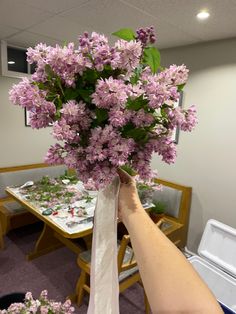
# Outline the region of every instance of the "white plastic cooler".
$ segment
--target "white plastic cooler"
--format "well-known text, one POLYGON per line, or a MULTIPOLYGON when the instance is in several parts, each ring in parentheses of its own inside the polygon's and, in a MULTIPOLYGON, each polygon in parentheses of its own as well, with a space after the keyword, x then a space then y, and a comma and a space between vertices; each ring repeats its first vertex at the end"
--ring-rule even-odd
POLYGON ((192 256, 188 259, 211 290, 219 302, 229 308, 234 313, 236 313, 236 229, 233 228, 218 221, 212 219, 207 222, 198 250, 199 256, 192 256))

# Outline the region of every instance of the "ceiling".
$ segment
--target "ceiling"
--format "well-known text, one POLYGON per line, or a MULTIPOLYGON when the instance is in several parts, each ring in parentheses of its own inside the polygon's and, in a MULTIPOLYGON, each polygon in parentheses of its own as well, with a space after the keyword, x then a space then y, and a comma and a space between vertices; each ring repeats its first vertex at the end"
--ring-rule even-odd
POLYGON ((94 30, 101 33, 108 35, 121 28, 128 27, 135 29, 144 26, 154 26, 158 37, 157 46, 160 48, 167 48, 220 39, 236 37, 236 0, 119 0, 0 0, 0 38, 12 44, 25 47, 32 46, 39 42, 45 42, 52 45, 56 43, 62 44, 66 42, 75 41, 80 33, 86 30, 90 32, 94 30), (211 15, 207 21, 198 21, 195 16, 202 9, 208 9, 211 15))

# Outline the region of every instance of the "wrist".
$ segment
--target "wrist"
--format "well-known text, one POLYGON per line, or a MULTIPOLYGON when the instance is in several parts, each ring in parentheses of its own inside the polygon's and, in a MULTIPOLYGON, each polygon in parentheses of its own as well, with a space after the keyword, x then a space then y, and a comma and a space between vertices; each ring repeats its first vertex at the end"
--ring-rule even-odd
POLYGON ((126 227, 128 229, 133 220, 138 216, 147 214, 143 208, 141 203, 137 203, 133 208, 125 208, 122 213, 122 221, 126 227))

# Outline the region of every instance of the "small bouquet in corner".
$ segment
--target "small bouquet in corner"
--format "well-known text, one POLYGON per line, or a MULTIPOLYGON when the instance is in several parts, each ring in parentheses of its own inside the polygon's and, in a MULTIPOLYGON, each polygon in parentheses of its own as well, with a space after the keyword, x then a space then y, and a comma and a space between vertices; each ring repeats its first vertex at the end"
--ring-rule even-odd
POLYGON ((31 292, 27 292, 25 296, 25 299, 23 303, 12 303, 7 310, 0 310, 0 314, 33 314, 31 313, 38 314, 48 314, 46 313, 55 314, 70 314, 74 313, 74 307, 71 306, 71 301, 67 300, 63 303, 54 301, 48 299, 48 294, 47 290, 43 290, 45 291, 42 291, 39 298, 38 299, 34 299, 31 292))

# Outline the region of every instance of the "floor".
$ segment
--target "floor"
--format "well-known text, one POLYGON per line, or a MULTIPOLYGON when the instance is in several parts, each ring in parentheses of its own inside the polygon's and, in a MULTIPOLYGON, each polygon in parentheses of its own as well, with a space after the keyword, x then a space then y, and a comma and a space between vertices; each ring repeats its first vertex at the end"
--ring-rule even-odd
MULTIPOLYGON (((4 239, 5 245, 5 249, 0 252, 0 296, 14 292, 24 292, 31 291, 36 299, 42 290, 47 289, 49 294, 49 298, 59 301, 64 301, 66 297, 74 291, 77 279, 80 273, 79 269, 76 264, 76 255, 65 247, 59 249, 31 261, 27 261, 25 257, 27 253, 32 251, 36 240, 42 227, 41 225, 37 224, 11 231, 4 239)), ((138 283, 120 295, 120 314, 138 314, 145 313, 144 309, 143 290, 138 283)), ((88 296, 81 307, 75 309, 75 313, 83 314, 87 312, 88 296)))

